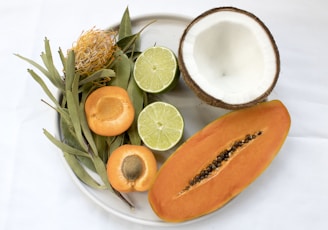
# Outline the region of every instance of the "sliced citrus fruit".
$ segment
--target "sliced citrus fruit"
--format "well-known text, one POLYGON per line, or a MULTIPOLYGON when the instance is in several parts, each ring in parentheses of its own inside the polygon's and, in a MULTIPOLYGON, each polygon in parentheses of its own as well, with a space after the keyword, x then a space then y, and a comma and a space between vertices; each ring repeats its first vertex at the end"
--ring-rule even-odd
POLYGON ((178 81, 180 73, 177 62, 177 59, 173 51, 165 47, 155 46, 149 48, 142 52, 135 62, 134 71, 134 77, 137 84, 140 88, 146 92, 151 93, 159 93, 167 91, 171 89, 175 86, 178 81))
POLYGON ((140 113, 138 119, 138 131, 139 135, 143 142, 146 146, 153 150, 164 151, 168 150, 175 146, 179 141, 183 135, 184 125, 183 117, 176 107, 168 103, 159 101, 161 102, 154 102, 146 106, 140 113))

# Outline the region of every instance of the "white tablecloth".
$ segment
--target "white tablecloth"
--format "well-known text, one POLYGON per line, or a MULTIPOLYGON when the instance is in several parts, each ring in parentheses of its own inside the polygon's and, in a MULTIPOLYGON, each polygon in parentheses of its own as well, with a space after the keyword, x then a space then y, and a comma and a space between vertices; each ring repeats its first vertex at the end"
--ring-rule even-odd
POLYGON ((83 30, 93 27, 105 28, 119 21, 124 10, 128 5, 132 18, 147 14, 177 14, 192 18, 211 8, 221 6, 233 6, 247 10, 257 15, 270 29, 279 47, 281 58, 281 71, 280 78, 275 89, 276 97, 283 101, 290 111, 292 122, 290 133, 280 153, 266 172, 267 176, 261 177, 228 205, 211 217, 189 225, 176 227, 180 229, 312 229, 319 230, 328 228, 328 151, 328 44, 328 2, 324 0, 291 0, 215 1, 211 0, 193 1, 187 0, 131 1, 95 0, 91 1, 81 0, 32 0, 28 1, 20 0, 2 1, 0 3, 1 40, 0 47, 1 82, 0 111, 1 116, 0 161, 0 230, 21 229, 154 229, 151 227, 132 223, 107 212, 86 197, 72 181, 60 157, 58 149, 49 142, 42 133, 42 128, 47 128, 51 133, 56 131, 55 112, 39 100, 46 97, 40 88, 25 71, 30 66, 12 54, 16 52, 37 61, 43 48, 44 36, 48 37, 55 52, 59 46, 65 49, 69 48, 83 30))

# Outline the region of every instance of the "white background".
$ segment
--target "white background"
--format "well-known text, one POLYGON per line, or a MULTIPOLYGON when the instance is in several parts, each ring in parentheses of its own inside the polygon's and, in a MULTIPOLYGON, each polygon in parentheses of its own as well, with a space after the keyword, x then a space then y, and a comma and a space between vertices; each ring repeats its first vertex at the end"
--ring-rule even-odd
POLYGON ((278 45, 281 57, 281 71, 280 78, 275 89, 276 97, 283 101, 290 111, 292 122, 290 133, 281 151, 267 171, 238 197, 214 215, 201 221, 176 228, 181 229, 312 229, 319 230, 328 228, 328 121, 328 31, 327 0, 283 0, 224 1, 204 0, 200 1, 152 0, 143 1, 83 0, 14 0, 4 1, 0 1, 0 23, 1 27, 0 52, 1 79, 0 102, 1 132, 0 141, 0 230, 25 229, 154 229, 150 227, 131 223, 105 211, 86 197, 72 181, 59 156, 60 152, 43 135, 42 128, 46 128, 51 132, 56 131, 55 112, 39 100, 45 96, 40 88, 26 72, 29 65, 15 57, 12 53, 18 53, 37 61, 43 48, 43 38, 48 36, 55 53, 60 45, 64 50, 70 47, 83 30, 93 27, 105 28, 119 21, 127 5, 132 18, 147 14, 177 14, 193 18, 211 8, 221 6, 234 6, 254 13, 269 27, 278 45))

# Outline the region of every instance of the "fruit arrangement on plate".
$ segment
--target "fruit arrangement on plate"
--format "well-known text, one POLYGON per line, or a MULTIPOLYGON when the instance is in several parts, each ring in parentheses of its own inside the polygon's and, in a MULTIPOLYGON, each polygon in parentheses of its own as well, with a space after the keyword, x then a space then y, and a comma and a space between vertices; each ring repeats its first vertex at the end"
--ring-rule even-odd
POLYGON ((147 192, 149 204, 158 217, 167 222, 181 222, 202 216, 220 208, 238 194, 258 177, 268 166, 278 152, 287 137, 291 121, 288 111, 284 104, 278 100, 266 101, 278 79, 280 67, 279 52, 272 35, 266 26, 254 15, 246 11, 231 7, 220 7, 205 12, 193 20, 186 28, 179 42, 179 49, 175 51, 163 46, 155 45, 141 51, 139 45, 143 30, 156 22, 151 21, 137 33, 133 33, 128 7, 123 15, 118 30, 102 30, 94 28, 83 33, 66 54, 60 49, 59 54, 63 69, 61 74, 54 65, 49 40, 45 38, 45 51, 40 54, 45 67, 21 55, 17 55, 39 70, 59 90, 60 98, 54 96, 44 80, 32 69, 27 70, 33 78, 42 88, 50 99, 52 104, 48 103, 59 115, 61 138, 59 139, 44 129, 44 133, 51 142, 61 149, 68 164, 78 179, 93 189, 110 190, 132 208, 135 206, 125 197, 129 192, 147 192), (186 124, 182 114, 174 104, 156 99, 156 95, 166 94, 175 88, 181 74, 186 83, 201 100, 210 105, 232 110, 225 115, 219 117, 181 143, 186 124), (157 162, 154 152, 165 152, 174 148, 173 152, 162 165, 157 162))

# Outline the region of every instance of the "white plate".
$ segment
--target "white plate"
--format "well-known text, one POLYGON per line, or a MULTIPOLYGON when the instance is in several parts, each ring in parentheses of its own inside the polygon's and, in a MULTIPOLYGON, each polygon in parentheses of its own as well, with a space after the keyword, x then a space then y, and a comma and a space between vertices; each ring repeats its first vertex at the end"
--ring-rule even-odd
MULTIPOLYGON (((63 159, 74 181, 83 192, 92 200, 107 211, 113 214, 132 222, 155 226, 159 226, 178 225, 164 222, 157 217, 150 207, 147 197, 147 193, 134 193, 128 194, 128 199, 135 205, 135 209, 132 210, 114 194, 109 191, 100 191, 91 188, 82 183, 73 173, 63 157, 63 159)), ((160 100, 168 102, 176 106, 180 111, 184 117, 185 125, 184 135, 181 142, 185 140, 210 122, 227 112, 226 110, 210 106, 199 100, 189 88, 185 84, 181 77, 179 83, 176 88, 172 91, 163 95, 158 96, 160 100)), ((171 49, 177 54, 181 34, 192 19, 167 15, 159 15, 155 16, 146 16, 132 21, 134 32, 138 31, 153 19, 158 20, 145 29, 141 35, 141 51, 153 45, 165 46, 171 49)), ((173 150, 169 152, 155 153, 158 160, 163 161, 168 157, 173 150)), ((185 222, 180 224, 190 223, 206 218, 206 216, 194 220, 185 222)))

